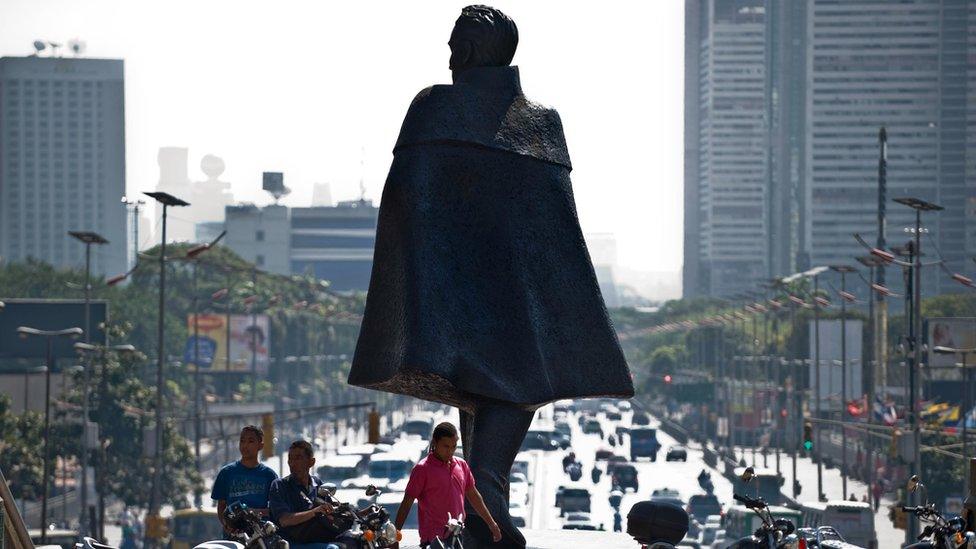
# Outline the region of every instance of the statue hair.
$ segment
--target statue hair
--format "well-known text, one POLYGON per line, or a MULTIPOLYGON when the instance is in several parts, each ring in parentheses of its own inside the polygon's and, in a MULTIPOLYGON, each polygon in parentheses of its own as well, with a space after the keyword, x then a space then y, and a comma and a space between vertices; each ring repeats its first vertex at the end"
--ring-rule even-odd
POLYGON ((518 30, 513 20, 499 10, 485 5, 471 5, 462 9, 462 13, 456 22, 455 27, 459 32, 460 36, 472 45, 472 53, 471 66, 477 67, 482 66, 509 66, 514 56, 518 42, 518 30))

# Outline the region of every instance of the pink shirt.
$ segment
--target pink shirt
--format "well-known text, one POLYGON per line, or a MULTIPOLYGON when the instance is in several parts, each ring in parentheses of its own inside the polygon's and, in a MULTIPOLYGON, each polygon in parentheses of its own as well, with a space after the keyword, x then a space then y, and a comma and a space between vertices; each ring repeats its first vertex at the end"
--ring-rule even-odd
POLYGON ((448 520, 448 512, 453 517, 463 516, 464 510, 464 493, 476 485, 468 464, 462 459, 456 457, 446 464, 430 454, 413 467, 405 493, 418 501, 419 535, 421 542, 430 542, 436 537, 444 535, 444 530, 448 520))

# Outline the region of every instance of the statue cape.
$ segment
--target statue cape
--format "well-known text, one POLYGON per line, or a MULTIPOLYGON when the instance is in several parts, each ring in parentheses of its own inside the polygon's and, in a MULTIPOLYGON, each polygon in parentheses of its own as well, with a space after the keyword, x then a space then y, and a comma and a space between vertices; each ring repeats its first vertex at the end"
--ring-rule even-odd
POLYGON ((453 86, 433 86, 418 94, 404 120, 381 201, 372 273, 363 321, 348 383, 418 397, 472 410, 485 401, 503 401, 532 409, 557 399, 599 396, 632 397, 632 380, 606 310, 578 222, 569 174, 571 166, 558 113, 527 101, 520 89, 517 67, 471 69, 461 73, 453 86))

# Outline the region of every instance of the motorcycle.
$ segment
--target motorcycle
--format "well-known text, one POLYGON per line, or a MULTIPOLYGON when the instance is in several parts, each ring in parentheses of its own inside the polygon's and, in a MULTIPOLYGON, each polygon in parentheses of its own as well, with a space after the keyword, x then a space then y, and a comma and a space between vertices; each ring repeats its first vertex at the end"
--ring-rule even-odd
MULTIPOLYGON (((379 549, 393 546, 402 539, 402 533, 397 530, 386 509, 375 503, 358 510, 350 504, 338 501, 335 497, 335 486, 328 486, 322 485, 317 490, 316 504, 327 503, 333 507, 333 521, 340 529, 344 530, 338 537, 336 541, 347 547, 352 547, 360 549, 379 549)), ((378 495, 382 492, 373 485, 368 485, 365 491, 366 497, 373 497, 378 495)))
POLYGON ((904 549, 971 549, 976 548, 976 533, 966 530, 965 520, 960 517, 947 518, 936 509, 935 505, 927 502, 927 489, 916 474, 909 479, 908 486, 909 491, 914 493, 921 489, 923 494, 923 504, 918 506, 901 506, 902 511, 914 514, 920 521, 928 523, 917 538, 918 543, 909 545, 904 549))
POLYGON ((714 489, 714 485, 711 479, 711 474, 704 470, 698 475, 697 479, 700 487, 708 494, 713 493, 714 489))
MULTIPOLYGON (((799 539, 795 532, 795 525, 787 519, 774 519, 771 514, 767 503, 761 498, 755 498, 733 493, 733 499, 741 503, 747 508, 753 510, 763 523, 752 535, 741 539, 726 548, 729 549, 796 549, 799 545, 799 539)), ((748 483, 752 481, 754 476, 754 471, 752 467, 747 467, 740 477, 743 482, 748 483)))
MULTIPOLYGON (((222 540, 210 540, 197 545, 193 549, 289 549, 289 542, 285 540, 279 535, 275 524, 262 518, 260 514, 243 503, 238 501, 228 505, 224 512, 225 521, 240 533, 240 541, 222 540)), ((104 549, 98 546, 93 549, 104 549)))
POLYGON ((814 549, 863 549, 858 546, 848 543, 838 531, 833 526, 820 526, 815 528, 809 527, 797 529, 797 536, 805 542, 807 548, 814 549))
POLYGON ((430 549, 463 549, 462 541, 462 535, 464 528, 464 524, 460 517, 453 517, 449 512, 448 517, 449 519, 445 529, 445 535, 444 540, 436 536, 430 545, 430 549))

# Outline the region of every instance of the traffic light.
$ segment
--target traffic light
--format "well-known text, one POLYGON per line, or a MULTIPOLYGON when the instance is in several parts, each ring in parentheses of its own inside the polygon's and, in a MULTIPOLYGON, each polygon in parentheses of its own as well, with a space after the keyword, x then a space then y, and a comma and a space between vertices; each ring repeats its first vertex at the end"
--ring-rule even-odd
POLYGON ((274 439, 274 419, 273 414, 268 413, 262 415, 263 446, 262 451, 262 455, 263 459, 268 459, 275 456, 274 439))
POLYGON ((374 409, 368 413, 368 443, 373 444, 379 443, 380 435, 379 423, 380 417, 379 413, 374 409))
POLYGON ((806 451, 811 451, 814 445, 813 440, 813 426, 811 422, 805 421, 803 427, 804 434, 803 441, 803 446, 806 451))

